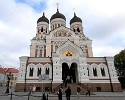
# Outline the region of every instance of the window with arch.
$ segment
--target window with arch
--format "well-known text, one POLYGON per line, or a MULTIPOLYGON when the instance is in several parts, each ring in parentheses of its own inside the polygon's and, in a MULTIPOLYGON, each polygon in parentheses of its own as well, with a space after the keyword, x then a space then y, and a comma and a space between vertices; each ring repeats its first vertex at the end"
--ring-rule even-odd
POLYGON ((88 77, 89 75, 89 68, 87 68, 88 72, 88 77))
POLYGON ((79 26, 77 29, 77 32, 80 32, 79 26))
POLYGON ((37 76, 41 75, 41 68, 38 68, 37 75, 37 76))
POLYGON ((96 76, 97 76, 97 69, 95 68, 93 68, 93 75, 96 76))
POLYGON ((58 48, 57 44, 55 47, 55 50, 59 49, 58 48))
POLYGON ((57 24, 55 24, 55 28, 57 28, 57 24))
POLYGON ((43 26, 41 29, 41 32, 43 32, 43 26))
POLYGON ((53 26, 53 31, 54 29, 54 24, 53 26))
POLYGON ((39 57, 42 57, 42 50, 41 48, 39 55, 39 57))
POLYGON ((101 72, 102 76, 106 76, 105 73, 105 72, 104 68, 101 68, 101 72))
POLYGON ((49 68, 46 68, 46 75, 49 75, 49 68))
POLYGON ((60 27, 60 24, 58 24, 58 27, 60 27))
POLYGON ((74 33, 75 31, 75 29, 73 28, 74 33))
POLYGON ((35 69, 31 68, 30 69, 29 76, 33 76, 33 70, 35 69))
POLYGON ((47 27, 46 29, 46 34, 47 32, 47 27))

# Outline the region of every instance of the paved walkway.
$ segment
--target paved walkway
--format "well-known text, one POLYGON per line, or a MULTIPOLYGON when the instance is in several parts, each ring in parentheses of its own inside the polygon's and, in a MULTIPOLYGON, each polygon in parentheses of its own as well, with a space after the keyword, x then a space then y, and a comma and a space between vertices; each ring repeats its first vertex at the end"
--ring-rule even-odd
MULTIPOLYGON (((85 95, 81 95, 80 98, 80 100, 125 100, 125 91, 121 92, 94 92, 93 95, 89 96, 91 97, 85 95)), ((28 100, 28 92, 14 92, 14 95, 12 96, 12 100, 28 100)), ((5 94, 6 88, 7 87, 0 87, 0 100, 10 100, 11 96, 7 94, 5 94)), ((31 95, 29 98, 29 100, 41 100, 42 96, 42 92, 36 92, 32 94, 31 95)), ((48 100, 58 100, 58 96, 57 95, 49 94, 48 92, 48 100)), ((71 100, 78 100, 77 96, 75 95, 71 95, 71 100)), ((66 98, 64 94, 63 96, 63 100, 66 100, 66 98)))

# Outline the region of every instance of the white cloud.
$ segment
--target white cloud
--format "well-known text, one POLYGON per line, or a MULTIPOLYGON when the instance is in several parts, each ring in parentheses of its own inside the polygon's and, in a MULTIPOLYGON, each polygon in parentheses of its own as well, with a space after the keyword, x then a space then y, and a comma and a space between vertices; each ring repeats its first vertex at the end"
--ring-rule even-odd
POLYGON ((124 12, 125 7, 125 5, 124 7, 125 1, 123 0, 25 0, 28 2, 26 3, 16 3, 15 0, 10 0, 8 3, 8 0, 2 0, 4 1, 0 1, 0 36, 0 44, 1 48, 0 50, 1 54, 0 59, 0 64, 5 67, 9 67, 11 66, 15 67, 19 67, 19 56, 29 56, 30 50, 30 39, 31 39, 35 36, 36 32, 36 23, 38 18, 42 16, 42 10, 40 13, 38 12, 27 3, 29 3, 38 5, 41 1, 46 3, 46 8, 44 10, 46 17, 50 19, 50 18, 56 11, 56 3, 59 2, 59 11, 65 15, 66 16, 67 24, 68 28, 70 20, 73 16, 73 8, 77 9, 76 10, 76 14, 81 18, 83 22, 84 32, 86 36, 93 40, 93 50, 94 56, 113 56, 121 50, 125 48, 124 46, 125 42, 125 11, 124 12))

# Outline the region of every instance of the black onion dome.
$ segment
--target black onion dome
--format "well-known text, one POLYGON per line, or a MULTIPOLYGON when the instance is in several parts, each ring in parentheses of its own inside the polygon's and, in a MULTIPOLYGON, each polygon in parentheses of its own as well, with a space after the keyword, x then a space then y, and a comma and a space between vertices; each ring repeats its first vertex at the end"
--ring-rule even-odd
POLYGON ((75 22, 81 22, 82 24, 82 21, 79 17, 78 18, 74 12, 74 16, 70 21, 70 25, 75 22))
POLYGON ((61 18, 65 20, 66 22, 66 19, 64 15, 60 13, 59 12, 57 8, 57 12, 51 16, 50 21, 51 21, 56 18, 61 18))
POLYGON ((44 12, 42 17, 41 17, 37 20, 37 24, 40 22, 47 22, 49 25, 49 20, 46 18, 44 12))

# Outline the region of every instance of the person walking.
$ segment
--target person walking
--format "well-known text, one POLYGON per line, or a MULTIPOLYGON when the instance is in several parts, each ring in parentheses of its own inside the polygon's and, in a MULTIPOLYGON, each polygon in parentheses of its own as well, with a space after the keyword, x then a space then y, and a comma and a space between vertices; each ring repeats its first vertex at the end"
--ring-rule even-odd
POLYGON ((90 97, 91 88, 88 87, 87 90, 86 96, 89 95, 90 97))
POLYGON ((58 100, 62 100, 62 92, 61 88, 59 88, 58 95, 58 100))
POLYGON ((30 83, 29 91, 29 95, 31 95, 32 91, 32 87, 30 83))
POLYGON ((66 95, 66 99, 69 100, 70 100, 71 92, 70 86, 69 85, 66 91, 65 90, 66 95))
POLYGON ((33 89, 33 94, 36 90, 36 86, 34 84, 33 89))
POLYGON ((47 100, 44 92, 41 100, 47 100))
POLYGON ((80 94, 81 90, 79 86, 77 88, 77 94, 78 100, 80 100, 80 94))

